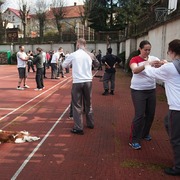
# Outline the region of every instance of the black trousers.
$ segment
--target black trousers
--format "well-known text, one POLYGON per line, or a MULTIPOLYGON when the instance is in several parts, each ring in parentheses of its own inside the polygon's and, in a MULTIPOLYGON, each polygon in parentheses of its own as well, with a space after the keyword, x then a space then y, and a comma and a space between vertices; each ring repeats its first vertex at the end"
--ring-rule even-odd
POLYGON ((57 76, 57 63, 51 63, 51 78, 56 78, 57 76))
POLYGON ((174 160, 174 167, 176 171, 180 172, 180 111, 173 110, 169 110, 168 114, 165 118, 164 121, 167 132, 169 136, 171 145, 172 145, 174 160))
POLYGON ((42 89, 44 87, 43 78, 43 68, 37 68, 36 75, 36 81, 37 87, 38 89, 42 89))

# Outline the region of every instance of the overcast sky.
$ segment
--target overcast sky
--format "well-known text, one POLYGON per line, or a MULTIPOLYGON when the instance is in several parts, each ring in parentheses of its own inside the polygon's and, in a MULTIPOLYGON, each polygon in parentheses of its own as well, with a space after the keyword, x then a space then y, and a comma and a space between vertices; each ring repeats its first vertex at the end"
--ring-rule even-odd
MULTIPOLYGON (((5 7, 3 9, 7 7, 12 7, 10 8, 18 9, 18 0, 5 0, 5 4, 3 6, 5 7)), ((83 4, 83 0, 64 0, 64 2, 67 6, 71 6, 74 5, 74 1, 75 3, 76 1, 77 5, 82 5, 83 4)), ((43 0, 46 1, 51 2, 51 0, 43 0)), ((35 0, 31 0, 32 3, 34 1, 35 3, 35 0)))

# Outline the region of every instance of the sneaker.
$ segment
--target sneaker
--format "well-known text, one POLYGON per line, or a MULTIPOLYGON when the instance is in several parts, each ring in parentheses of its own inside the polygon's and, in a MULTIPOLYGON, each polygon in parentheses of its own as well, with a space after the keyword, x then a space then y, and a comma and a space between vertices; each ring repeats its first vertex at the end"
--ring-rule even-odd
POLYGON ((24 90, 24 88, 20 87, 15 88, 18 90, 24 90))
POLYGON ((105 89, 104 93, 101 94, 105 96, 109 94, 110 93, 106 90, 105 89))
POLYGON ((175 168, 166 168, 164 171, 166 174, 174 176, 180 176, 180 171, 175 170, 175 168))
POLYGON ((89 126, 88 124, 87 128, 92 129, 94 129, 94 125, 89 126))
POLYGON ((112 89, 110 93, 112 95, 114 95, 114 91, 112 89))
POLYGON ((38 91, 42 91, 42 89, 36 88, 33 90, 38 91))
POLYGON ((152 137, 149 135, 147 135, 147 136, 143 138, 144 140, 148 141, 152 140, 152 137))
POLYGON ((73 128, 72 130, 71 128, 71 133, 77 134, 80 135, 84 135, 84 134, 83 130, 78 130, 73 128))
POLYGON ((66 119, 71 120, 73 120, 73 118, 74 117, 70 116, 66 119))
POLYGON ((31 88, 27 85, 24 85, 24 88, 31 88))
POLYGON ((132 148, 136 150, 141 149, 141 145, 138 143, 129 143, 129 144, 132 148))

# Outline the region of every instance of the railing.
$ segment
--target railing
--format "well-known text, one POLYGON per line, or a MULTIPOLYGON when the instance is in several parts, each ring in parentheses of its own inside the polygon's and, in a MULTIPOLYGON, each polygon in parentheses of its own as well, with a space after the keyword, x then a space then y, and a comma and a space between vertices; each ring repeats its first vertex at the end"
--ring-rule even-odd
MULTIPOLYGON (((165 0, 161 3, 160 4, 156 4, 156 6, 152 6, 151 9, 150 13, 147 14, 146 17, 143 18, 139 20, 139 23, 135 24, 128 25, 128 31, 126 35, 126 38, 130 37, 134 37, 141 36, 143 34, 148 33, 149 30, 165 22, 163 21, 157 21, 156 19, 155 8, 160 7, 168 7, 168 2, 169 1, 165 0)), ((168 15, 167 16, 165 21, 169 21, 175 18, 180 18, 180 1, 178 0, 177 9, 175 11, 168 15)))

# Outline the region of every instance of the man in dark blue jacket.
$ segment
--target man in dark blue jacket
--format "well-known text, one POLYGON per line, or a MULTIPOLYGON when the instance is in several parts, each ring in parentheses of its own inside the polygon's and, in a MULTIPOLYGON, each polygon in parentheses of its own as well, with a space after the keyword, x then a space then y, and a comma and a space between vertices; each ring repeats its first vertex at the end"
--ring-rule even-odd
POLYGON ((110 90, 110 94, 113 95, 114 95, 115 83, 115 74, 116 70, 115 68, 116 64, 120 63, 120 59, 116 56, 112 54, 112 48, 108 48, 107 50, 107 54, 102 58, 102 63, 106 64, 105 65, 105 71, 104 75, 103 80, 104 93, 101 95, 108 95, 109 93, 109 80, 111 83, 110 90))

